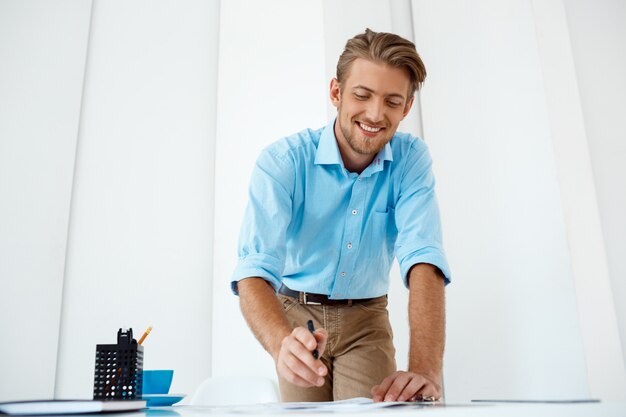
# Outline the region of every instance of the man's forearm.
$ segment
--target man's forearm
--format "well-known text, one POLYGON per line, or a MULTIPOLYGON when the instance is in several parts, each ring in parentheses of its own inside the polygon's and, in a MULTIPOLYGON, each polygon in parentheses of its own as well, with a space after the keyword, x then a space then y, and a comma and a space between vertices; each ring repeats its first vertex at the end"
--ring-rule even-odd
POLYGON ((409 371, 434 378, 436 383, 441 384, 441 374, 445 341, 445 310, 444 279, 439 269, 429 264, 417 264, 409 271, 409 286, 410 290, 409 301, 410 341, 409 364, 409 371))
POLYGON ((263 279, 255 277, 242 280, 238 284, 241 311, 247 323, 255 336, 270 355, 276 360, 280 349, 282 340, 291 333, 292 329, 289 324, 286 318, 281 305, 273 289, 269 283, 263 279))

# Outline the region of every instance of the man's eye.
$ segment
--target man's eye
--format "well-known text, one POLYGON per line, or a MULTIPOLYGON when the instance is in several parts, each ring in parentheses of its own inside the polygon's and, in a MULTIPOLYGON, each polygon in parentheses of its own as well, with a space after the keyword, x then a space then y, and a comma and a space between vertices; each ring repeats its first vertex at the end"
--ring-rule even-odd
POLYGON ((397 107, 401 105, 401 103, 392 101, 388 102, 388 104, 392 107, 397 107))
POLYGON ((367 96, 358 94, 355 94, 355 97, 359 100, 363 100, 367 99, 367 96))

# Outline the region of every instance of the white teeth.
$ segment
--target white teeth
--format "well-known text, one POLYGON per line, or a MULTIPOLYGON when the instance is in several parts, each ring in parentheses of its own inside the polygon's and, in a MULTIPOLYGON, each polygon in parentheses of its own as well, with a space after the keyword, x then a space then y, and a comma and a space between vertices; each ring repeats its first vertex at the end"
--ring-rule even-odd
POLYGON ((359 125, 363 130, 374 133, 379 131, 383 128, 376 128, 370 127, 366 125, 362 124, 364 123, 359 123, 359 125))

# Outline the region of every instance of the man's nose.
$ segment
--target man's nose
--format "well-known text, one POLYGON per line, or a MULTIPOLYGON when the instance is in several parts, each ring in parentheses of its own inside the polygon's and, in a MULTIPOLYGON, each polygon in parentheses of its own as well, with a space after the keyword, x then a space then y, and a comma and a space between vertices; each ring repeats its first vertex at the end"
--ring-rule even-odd
POLYGON ((366 111, 366 117, 370 123, 377 124, 381 122, 384 118, 383 113, 384 115, 384 106, 381 100, 371 100, 368 104, 366 111))

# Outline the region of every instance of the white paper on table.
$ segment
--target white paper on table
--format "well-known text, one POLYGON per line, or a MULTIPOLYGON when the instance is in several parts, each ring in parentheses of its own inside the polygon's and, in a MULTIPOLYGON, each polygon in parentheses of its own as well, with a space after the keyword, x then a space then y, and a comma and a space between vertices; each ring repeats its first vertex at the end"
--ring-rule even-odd
POLYGON ((306 412, 358 412, 384 408, 399 407, 430 407, 440 403, 406 402, 373 402, 370 398, 359 397, 351 399, 326 402, 287 402, 269 403, 249 405, 216 407, 222 412, 235 413, 256 413, 261 414, 265 413, 306 412))

